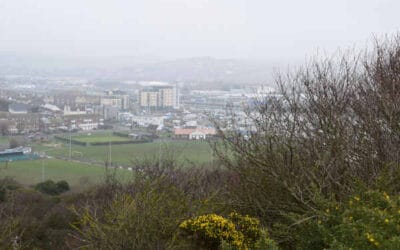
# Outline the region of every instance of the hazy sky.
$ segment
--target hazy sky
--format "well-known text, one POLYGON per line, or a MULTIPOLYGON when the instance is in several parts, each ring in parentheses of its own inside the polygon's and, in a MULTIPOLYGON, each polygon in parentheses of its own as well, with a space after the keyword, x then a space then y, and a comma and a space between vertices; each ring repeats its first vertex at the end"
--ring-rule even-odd
POLYGON ((347 48, 357 44, 363 44, 374 35, 390 34, 397 31, 400 25, 400 0, 279 0, 120 0, 0 0, 0 52, 25 53, 50 56, 93 57, 111 56, 124 57, 176 58, 181 57, 210 56, 221 58, 278 59, 288 60, 313 54, 316 49, 330 51, 336 50, 338 47, 347 48))

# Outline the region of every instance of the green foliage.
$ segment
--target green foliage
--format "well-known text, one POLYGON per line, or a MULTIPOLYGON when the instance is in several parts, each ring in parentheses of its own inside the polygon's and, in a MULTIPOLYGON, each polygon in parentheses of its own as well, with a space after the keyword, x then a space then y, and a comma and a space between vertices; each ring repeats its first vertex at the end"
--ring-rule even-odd
POLYGON ((6 199, 7 195, 7 191, 10 190, 14 190, 20 187, 20 186, 14 179, 9 177, 5 177, 5 178, 0 179, 0 202, 4 202, 6 199))
POLYGON ((172 186, 166 186, 162 189, 159 189, 155 186, 148 184, 142 190, 134 195, 126 193, 120 193, 116 195, 111 203, 100 209, 99 207, 87 207, 83 211, 75 210, 80 219, 74 226, 77 231, 77 238, 81 239, 82 245, 89 249, 156 249, 160 247, 165 246, 172 237, 176 229, 181 216, 187 212, 187 204, 185 196, 179 190, 172 186))
POLYGON ((255 244, 254 247, 254 249, 261 250, 279 250, 278 244, 273 240, 270 238, 268 233, 265 229, 261 231, 261 236, 255 244))
POLYGON ((70 190, 70 187, 67 181, 63 180, 60 181, 56 183, 56 184, 60 193, 62 193, 70 190))
POLYGON ((298 246, 303 249, 320 249, 324 248, 337 249, 374 249, 378 248, 389 249, 399 249, 400 245, 399 237, 400 231, 400 196, 391 197, 386 192, 372 191, 368 191, 352 197, 346 202, 340 203, 335 202, 327 203, 325 209, 315 216, 298 224, 296 229, 292 232, 297 239, 298 246))
POLYGON ((19 235, 17 234, 19 230, 18 230, 20 226, 20 222, 16 219, 11 220, 7 219, 0 223, 1 226, 0 231, 0 248, 5 249, 12 249, 14 246, 17 249, 21 248, 21 247, 18 241, 19 235))
POLYGON ((0 202, 1 202, 5 201, 6 197, 6 193, 8 191, 4 188, 6 187, 0 186, 0 202))
POLYGON ((4 202, 0 203, 0 249, 66 249, 66 240, 71 230, 70 224, 75 220, 74 216, 65 204, 55 203, 52 198, 31 190, 21 188, 16 190, 8 190, 10 199, 8 199, 4 202))
POLYGON ((51 180, 47 180, 47 181, 39 183, 35 185, 35 190, 36 190, 42 193, 50 195, 58 195, 67 191, 69 191, 69 184, 65 181, 60 181, 56 183, 55 182, 51 180))

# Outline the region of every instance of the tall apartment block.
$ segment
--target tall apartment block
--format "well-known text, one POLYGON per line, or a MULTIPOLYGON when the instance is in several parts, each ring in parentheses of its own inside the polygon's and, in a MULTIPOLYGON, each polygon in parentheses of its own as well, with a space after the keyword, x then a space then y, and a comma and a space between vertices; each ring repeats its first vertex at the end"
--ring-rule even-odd
POLYGON ((163 85, 161 86, 153 86, 142 89, 139 93, 139 103, 141 108, 156 109, 179 109, 179 91, 177 87, 173 85, 163 85))

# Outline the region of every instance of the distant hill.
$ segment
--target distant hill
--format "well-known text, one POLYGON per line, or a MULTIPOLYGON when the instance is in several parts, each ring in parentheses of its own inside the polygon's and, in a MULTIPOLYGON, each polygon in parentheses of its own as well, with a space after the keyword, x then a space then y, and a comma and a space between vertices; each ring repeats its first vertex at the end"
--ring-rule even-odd
MULTIPOLYGON (((81 66, 82 62, 75 64, 70 60, 64 61, 57 59, 27 56, 28 57, 15 56, 8 54, 0 54, 0 75, 11 74, 23 75, 62 76, 68 76, 83 77, 91 79, 103 79, 125 81, 123 80, 144 81, 158 81, 177 82, 200 83, 250 84, 267 84, 271 82, 273 67, 278 65, 271 62, 260 62, 247 60, 225 59, 217 59, 210 57, 205 57, 181 59, 159 62, 138 63, 133 60, 124 64, 128 66, 121 67, 105 66, 81 66)), ((97 62, 97 65, 103 65, 107 62, 97 62)))
POLYGON ((199 58, 181 59, 170 61, 141 65, 134 67, 125 68, 120 71, 120 77, 130 77, 136 80, 151 80, 175 82, 193 82, 216 83, 254 84, 267 83, 271 80, 271 77, 273 65, 271 64, 248 61, 225 59, 217 59, 208 57, 199 58))

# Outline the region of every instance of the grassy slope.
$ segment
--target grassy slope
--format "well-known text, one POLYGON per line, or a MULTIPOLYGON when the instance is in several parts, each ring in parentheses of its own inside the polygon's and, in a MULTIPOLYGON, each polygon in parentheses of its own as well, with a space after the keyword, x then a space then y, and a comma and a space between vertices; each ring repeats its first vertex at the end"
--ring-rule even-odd
MULTIPOLYGON (((50 179, 55 181, 64 180, 68 181, 71 186, 75 187, 87 184, 93 184, 104 180, 105 174, 105 169, 101 167, 72 162, 68 162, 56 159, 44 159, 45 179, 50 179), (89 183, 84 183, 82 179, 88 179, 89 183)), ((7 176, 13 177, 20 183, 24 185, 31 185, 42 181, 42 160, 33 160, 31 161, 17 161, 9 163, 7 169, 5 167, 5 163, 0 163, 0 178, 7 176)), ((117 170, 117 176, 122 180, 129 179, 131 172, 127 170, 117 170)))

